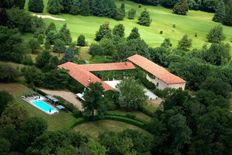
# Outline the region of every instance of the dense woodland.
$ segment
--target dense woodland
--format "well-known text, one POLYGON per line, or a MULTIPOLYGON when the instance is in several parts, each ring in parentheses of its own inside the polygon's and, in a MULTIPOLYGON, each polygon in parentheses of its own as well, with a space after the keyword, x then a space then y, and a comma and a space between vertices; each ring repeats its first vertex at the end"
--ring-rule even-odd
MULTIPOLYGON (((123 81, 118 87, 121 92, 104 92, 102 86, 98 83, 89 85, 90 89, 85 90, 84 112, 72 110, 76 117, 83 117, 85 121, 91 121, 105 117, 108 110, 117 109, 123 109, 127 111, 137 110, 146 113, 152 117, 152 122, 143 124, 132 122, 150 133, 150 136, 138 131, 128 130, 119 133, 109 132, 100 135, 97 140, 72 131, 48 131, 46 121, 41 118, 31 118, 25 110, 13 102, 13 96, 6 92, 0 91, 0 155, 73 155, 77 154, 104 155, 148 155, 155 154, 162 155, 179 154, 188 155, 226 155, 232 154, 232 114, 229 110, 229 102, 232 86, 232 66, 230 53, 231 49, 230 45, 223 42, 225 38, 223 27, 219 25, 210 30, 206 38, 208 44, 199 49, 192 49, 192 39, 185 34, 179 42, 177 47, 173 47, 172 40, 166 38, 160 46, 155 48, 150 48, 140 35, 138 27, 133 28, 129 36, 125 36, 125 26, 121 24, 111 27, 110 23, 102 23, 95 35, 96 43, 91 44, 89 52, 92 56, 98 56, 106 58, 106 62, 125 61, 128 56, 139 54, 170 70, 187 81, 187 91, 167 89, 160 91, 146 79, 144 73, 138 69, 134 71, 125 73, 119 72, 95 73, 100 77, 104 79, 112 78, 113 73, 119 78, 128 74, 130 79, 123 81), (153 113, 147 112, 143 106, 146 100, 142 86, 145 86, 164 99, 160 107, 153 113)), ((70 61, 77 63, 87 63, 78 57, 79 47, 86 45, 85 35, 80 35, 76 40, 72 40, 71 34, 66 24, 59 30, 53 22, 46 26, 43 20, 34 16, 24 10, 24 0, 0 0, 0 60, 18 63, 27 66, 18 70, 9 65, 0 65, 0 82, 6 83, 15 82, 20 82, 32 88, 39 87, 54 89, 67 89, 75 93, 83 91, 83 87, 69 76, 66 71, 57 69, 57 65, 70 61), (22 38, 23 33, 33 34, 33 38, 26 44, 22 38), (38 54, 34 62, 30 53, 38 54), (51 53, 64 54, 61 59, 51 53)), ((124 4, 117 8, 113 0, 72 0, 48 0, 48 13, 56 14, 63 13, 102 16, 122 20, 126 13, 124 4)), ((188 8, 215 12, 214 20, 232 26, 231 14, 232 9, 229 1, 204 0, 200 1, 187 1, 188 8)), ((179 15, 179 9, 185 1, 153 0, 133 0, 139 3, 154 5, 160 4, 166 7, 173 8, 179 15)), ((36 12, 42 12, 44 5, 41 1, 29 0, 29 10, 36 12)), ((139 24, 149 26, 151 22, 148 11, 144 10, 141 14, 139 24)), ((131 9, 128 13, 130 18, 134 18, 135 10, 131 9)))

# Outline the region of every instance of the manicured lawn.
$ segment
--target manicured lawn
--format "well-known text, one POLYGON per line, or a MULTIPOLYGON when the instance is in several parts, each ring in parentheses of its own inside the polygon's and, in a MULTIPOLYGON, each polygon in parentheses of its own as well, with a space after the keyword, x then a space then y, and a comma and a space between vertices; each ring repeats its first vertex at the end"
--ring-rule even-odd
MULTIPOLYGON (((137 18, 134 20, 129 20, 126 18, 122 21, 118 21, 111 19, 102 17, 84 16, 75 16, 66 14, 54 15, 52 16, 60 18, 63 18, 67 21, 56 21, 49 19, 44 19, 47 24, 51 22, 57 23, 56 24, 59 29, 64 23, 67 23, 72 35, 74 42, 79 34, 84 34, 86 38, 88 43, 94 42, 95 34, 101 24, 109 22, 111 27, 117 24, 121 23, 126 27, 125 30, 127 36, 133 27, 138 27, 142 38, 151 46, 155 47, 161 44, 165 38, 170 38, 174 46, 175 47, 182 36, 186 34, 193 39, 193 46, 199 48, 206 43, 206 36, 210 29, 219 24, 212 21, 213 14, 200 11, 195 11, 191 10, 187 16, 182 16, 173 14, 171 10, 158 6, 143 6, 139 9, 137 4, 129 1, 125 1, 127 10, 131 8, 136 8, 137 12, 137 17, 145 8, 149 11, 153 21, 150 27, 141 26, 137 24, 137 18), (160 34, 160 31, 163 31, 163 34, 160 34), (173 28, 174 23, 176 27, 173 28), (197 37, 194 35, 197 34, 197 37)), ((232 46, 232 28, 224 26, 223 25, 226 36, 226 42, 229 42, 232 46)), ((120 5, 121 1, 117 0, 117 4, 120 5)), ((47 14, 46 8, 43 14, 47 14)), ((46 5, 47 1, 48 0, 44 0, 46 5)))
POLYGON ((40 117, 46 120, 48 124, 48 130, 52 131, 57 130, 66 130, 70 129, 76 122, 78 120, 74 117, 73 117, 71 113, 61 112, 57 113, 59 114, 51 115, 53 116, 48 115, 27 103, 21 99, 21 96, 28 92, 32 91, 31 90, 25 86, 20 84, 2 84, 1 82, 0 86, 0 90, 4 90, 10 93, 14 96, 14 102, 21 105, 22 106, 28 111, 29 116, 34 117, 40 117))
POLYGON ((102 133, 109 131, 116 132, 120 132, 126 129, 133 129, 144 132, 145 133, 150 134, 144 130, 132 125, 121 122, 110 120, 99 120, 101 121, 96 121, 92 122, 84 123, 76 126, 73 130, 81 133, 85 135, 92 136, 90 137, 96 138, 102 133))

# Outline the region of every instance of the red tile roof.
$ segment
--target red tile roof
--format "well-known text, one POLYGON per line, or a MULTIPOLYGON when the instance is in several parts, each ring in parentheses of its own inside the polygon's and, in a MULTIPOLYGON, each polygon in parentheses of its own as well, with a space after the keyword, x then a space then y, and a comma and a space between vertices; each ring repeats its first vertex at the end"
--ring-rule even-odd
POLYGON ((87 64, 81 65, 70 62, 68 62, 58 66, 59 68, 68 70, 70 76, 82 84, 83 86, 88 87, 90 83, 94 83, 98 82, 102 84, 103 88, 107 91, 108 90, 112 90, 114 89, 99 78, 90 72, 93 71, 100 71, 119 70, 123 70, 134 69, 135 67, 132 63, 128 62, 119 63, 115 63, 97 64, 87 64))
POLYGON ((169 71, 162 67, 154 63, 146 58, 139 55, 135 55, 130 57, 129 56, 128 60, 140 67, 146 71, 153 75, 159 79, 163 81, 167 84, 175 84, 186 83, 186 81, 175 75, 169 72, 169 71))

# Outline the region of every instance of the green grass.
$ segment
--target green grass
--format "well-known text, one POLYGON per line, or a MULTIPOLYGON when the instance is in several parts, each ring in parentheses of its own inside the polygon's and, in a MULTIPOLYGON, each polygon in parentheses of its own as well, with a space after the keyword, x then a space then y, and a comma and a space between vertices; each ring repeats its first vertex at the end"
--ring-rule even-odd
MULTIPOLYGON (((212 21, 213 14, 200 11, 196 11, 190 10, 187 16, 182 16, 173 14, 171 10, 158 6, 144 6, 144 5, 140 8, 138 8, 138 4, 129 1, 125 1, 127 11, 131 8, 136 8, 137 12, 137 16, 135 20, 129 20, 126 18, 122 21, 117 21, 109 18, 88 16, 77 16, 65 14, 53 15, 54 17, 63 18, 66 20, 65 22, 61 21, 56 21, 49 19, 43 20, 48 24, 51 22, 57 23, 56 24, 59 29, 66 22, 70 30, 74 41, 77 37, 77 36, 81 34, 85 35, 88 43, 94 42, 95 34, 101 24, 109 22, 111 27, 117 24, 121 23, 126 27, 125 31, 127 36, 130 32, 133 27, 138 27, 142 38, 151 46, 155 47, 160 45, 165 38, 170 38, 173 43, 174 47, 176 46, 181 37, 185 34, 192 38, 194 48, 202 47, 202 45, 206 43, 206 36, 210 29, 219 24, 212 21), (149 11, 153 22, 150 27, 141 26, 137 24, 137 18, 141 11, 143 11, 145 8, 149 11), (175 24, 177 28, 173 28, 173 24, 175 24), (197 33, 198 37, 194 37, 195 33, 197 33), (160 31, 164 31, 161 36, 160 31)), ((232 45, 232 27, 223 26, 226 37, 226 41, 232 45)), ((45 8, 44 14, 48 14, 45 8)), ((118 6, 121 2, 117 0, 118 6)), ((47 1, 48 0, 44 0, 46 5, 47 1)))
POLYGON ((46 120, 48 124, 48 129, 49 131, 62 130, 69 130, 77 121, 78 120, 74 117, 73 117, 71 113, 61 112, 57 113, 59 114, 51 115, 51 116, 46 114, 43 112, 32 106, 28 103, 22 100, 21 97, 23 95, 26 93, 31 91, 30 89, 23 85, 19 84, 0 84, 0 90, 4 90, 10 93, 14 96, 14 102, 21 105, 22 106, 26 109, 30 117, 40 117, 46 120))
POLYGON ((129 124, 117 121, 109 120, 99 120, 101 121, 97 121, 85 123, 78 125, 73 129, 74 131, 79 132, 85 135, 90 136, 94 138, 97 138, 99 135, 108 131, 116 132, 120 132, 126 129, 132 129, 136 130, 149 134, 149 133, 144 130, 132 125, 129 125, 129 124))
POLYGON ((117 110, 115 111, 110 111, 107 113, 112 114, 126 116, 128 114, 132 114, 137 117, 135 118, 142 121, 142 122, 146 122, 147 123, 151 121, 151 117, 141 112, 137 111, 128 112, 124 111, 117 110))

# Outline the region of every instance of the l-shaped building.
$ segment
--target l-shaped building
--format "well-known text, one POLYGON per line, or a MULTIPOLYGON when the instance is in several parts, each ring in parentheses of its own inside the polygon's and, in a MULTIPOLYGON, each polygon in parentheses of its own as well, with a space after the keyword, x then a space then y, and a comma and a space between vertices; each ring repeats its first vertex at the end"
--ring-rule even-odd
POLYGON ((144 57, 139 55, 135 55, 128 58, 128 62, 111 63, 95 64, 77 64, 70 62, 65 63, 58 66, 60 69, 64 69, 68 71, 69 75, 76 80, 85 87, 88 87, 89 84, 92 83, 100 82, 105 90, 105 91, 114 89, 91 72, 96 71, 104 71, 123 70, 127 70, 136 69, 136 67, 138 67, 142 69, 146 72, 147 72, 147 76, 146 76, 148 80, 156 85, 157 88, 162 90, 166 88, 182 89, 184 90, 185 89, 186 81, 179 77, 171 73, 166 69, 163 67, 158 65, 144 57))

